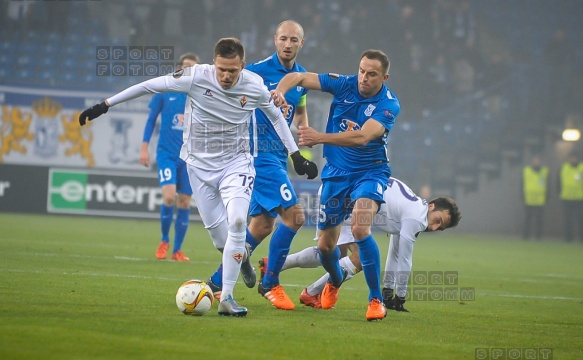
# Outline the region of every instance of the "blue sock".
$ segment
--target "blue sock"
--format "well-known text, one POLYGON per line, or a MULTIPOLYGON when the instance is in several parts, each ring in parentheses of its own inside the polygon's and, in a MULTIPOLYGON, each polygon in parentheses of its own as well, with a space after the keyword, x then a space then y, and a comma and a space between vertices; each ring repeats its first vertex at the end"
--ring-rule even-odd
POLYGON ((247 228, 246 233, 246 241, 250 246, 251 253, 254 251, 256 247, 260 244, 253 236, 249 231, 247 228))
POLYGON ((282 268, 286 258, 290 250, 291 243, 297 232, 282 223, 277 228, 273 234, 270 242, 267 268, 266 273, 263 279, 263 286, 266 288, 271 288, 279 283, 279 274, 282 268))
POLYGON ((343 280, 343 272, 339 262, 340 256, 340 249, 336 246, 332 252, 326 255, 322 253, 318 250, 320 258, 320 261, 325 270, 329 273, 330 276, 328 281, 335 286, 340 286, 343 280))
POLYGON ((223 283, 222 282, 222 273, 223 267, 222 263, 221 263, 215 273, 211 276, 211 280, 213 283, 214 284, 219 287, 222 288, 223 283))
POLYGON ((178 208, 175 223, 175 238, 174 243, 173 254, 180 250, 185 237, 189 222, 189 209, 182 209, 178 208))
POLYGON ((366 281, 369 288, 369 303, 374 297, 382 301, 382 296, 380 288, 380 254, 377 244, 372 235, 372 234, 361 240, 356 240, 359 250, 361 262, 366 281))
POLYGON ((162 236, 161 240, 164 242, 169 242, 169 232, 172 222, 173 217, 174 207, 169 207, 163 204, 161 205, 160 214, 161 228, 162 236))

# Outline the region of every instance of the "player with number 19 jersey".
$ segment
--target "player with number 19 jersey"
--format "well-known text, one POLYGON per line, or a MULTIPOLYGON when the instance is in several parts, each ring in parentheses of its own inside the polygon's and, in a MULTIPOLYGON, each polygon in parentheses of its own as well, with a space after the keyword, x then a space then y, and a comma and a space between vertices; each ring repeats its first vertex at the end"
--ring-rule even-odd
POLYGON ((157 148, 156 156, 159 172, 158 176, 161 187, 167 184, 176 184, 178 193, 192 195, 185 164, 183 160, 179 158, 183 135, 183 117, 187 94, 181 93, 162 93, 154 95, 150 103, 150 113, 144 129, 143 142, 149 143, 154 130, 156 121, 159 113, 161 117, 160 131, 157 148))
MULTIPOLYGON (((266 212, 273 217, 277 216, 276 209, 280 206, 286 209, 298 203, 297 197, 287 174, 287 159, 288 153, 274 129, 272 123, 261 110, 256 108, 250 126, 250 145, 256 171, 255 185, 250 206, 250 215, 254 216, 266 212)), ((295 61, 291 69, 285 68, 280 62, 276 52, 271 56, 258 62, 248 65, 246 69, 258 74, 263 78, 265 86, 270 90, 274 90, 282 77, 289 73, 296 72, 307 72, 304 68, 295 61)), ((305 105, 308 90, 299 86, 287 92, 285 96, 288 107, 282 110, 289 127, 294 118, 296 107, 305 105)))
POLYGON ((349 214, 351 210, 344 208, 344 201, 334 200, 349 198, 351 203, 360 198, 370 198, 380 204, 384 203, 383 194, 391 173, 387 151, 387 144, 388 134, 391 129, 400 110, 400 104, 394 93, 384 84, 378 94, 370 98, 365 98, 358 92, 358 75, 318 74, 319 80, 323 91, 331 93, 334 97, 330 107, 329 115, 326 127, 326 133, 339 133, 349 131, 360 131, 365 122, 371 118, 377 121, 385 127, 385 134, 363 146, 353 147, 346 147, 324 144, 323 153, 327 163, 320 174, 324 184, 322 192, 321 203, 323 213, 319 222, 318 227, 322 229, 338 226, 349 214))

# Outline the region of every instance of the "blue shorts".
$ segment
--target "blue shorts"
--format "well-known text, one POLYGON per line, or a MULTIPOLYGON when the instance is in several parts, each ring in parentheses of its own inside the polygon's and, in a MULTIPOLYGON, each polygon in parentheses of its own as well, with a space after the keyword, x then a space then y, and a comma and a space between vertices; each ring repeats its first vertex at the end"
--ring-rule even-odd
POLYGON ((325 229, 335 227, 339 225, 351 214, 355 201, 360 198, 367 198, 376 201, 379 206, 384 203, 383 194, 386 189, 387 183, 391 174, 390 168, 386 167, 376 169, 357 172, 350 172, 334 168, 332 165, 326 164, 325 168, 327 176, 322 179, 322 191, 320 199, 320 210, 318 224, 318 229, 325 229))
POLYGON ((255 159, 254 163, 256 172, 256 176, 250 206, 250 216, 256 216, 261 214, 265 214, 273 218, 278 217, 277 209, 280 207, 286 209, 298 203, 298 199, 296 193, 288 176, 287 168, 287 164, 276 159, 260 157, 255 159))
POLYGON ((164 153, 158 153, 157 155, 158 177, 160 186, 169 185, 176 185, 176 189, 177 193, 188 195, 192 195, 192 192, 188 176, 186 164, 183 160, 176 156, 171 156, 164 153))

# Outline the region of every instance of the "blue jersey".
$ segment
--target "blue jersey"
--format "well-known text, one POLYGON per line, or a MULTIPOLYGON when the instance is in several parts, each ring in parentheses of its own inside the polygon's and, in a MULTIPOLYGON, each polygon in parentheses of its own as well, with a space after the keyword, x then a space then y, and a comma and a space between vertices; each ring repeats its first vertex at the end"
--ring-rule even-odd
MULTIPOLYGON (((254 157, 275 157, 285 163, 287 160, 287 151, 275 130, 271 122, 260 109, 256 109, 250 125, 251 152, 254 157)), ((307 72, 304 68, 295 61, 293 69, 287 69, 280 63, 276 52, 272 56, 258 62, 251 64, 246 67, 249 70, 256 73, 262 77, 266 86, 270 90, 274 90, 282 77, 289 73, 296 72, 307 72)), ((300 100, 303 95, 307 94, 308 90, 299 86, 287 92, 285 96, 289 108, 281 110, 289 126, 294 118, 295 111, 300 100)))
POLYGON ((157 158, 162 153, 170 156, 179 157, 180 150, 183 142, 183 119, 186 99, 187 95, 183 93, 162 93, 154 95, 149 105, 150 111, 144 131, 143 142, 149 143, 153 132, 158 115, 161 114, 161 123, 157 151, 157 158))
MULTIPOLYGON (((371 141, 364 146, 352 147, 343 147, 325 144, 323 148, 323 154, 329 164, 338 169, 353 172, 363 171, 385 167, 388 167, 387 144, 388 133, 394 124, 400 109, 399 101, 392 91, 384 84, 378 94, 371 98, 363 98, 358 91, 358 75, 347 76, 334 74, 319 74, 319 80, 323 91, 328 92, 334 95, 330 108, 326 129, 326 133, 339 133, 347 131, 359 131, 366 121, 371 118, 382 124, 386 130, 382 136, 371 141)), ((325 168, 322 172, 322 178, 332 174, 325 174, 325 168)))

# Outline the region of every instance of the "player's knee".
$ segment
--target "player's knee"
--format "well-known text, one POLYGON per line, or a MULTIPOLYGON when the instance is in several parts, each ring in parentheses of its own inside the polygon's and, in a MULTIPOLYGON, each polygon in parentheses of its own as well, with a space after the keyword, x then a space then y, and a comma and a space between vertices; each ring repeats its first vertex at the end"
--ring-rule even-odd
POLYGON ((292 229, 297 231, 304 225, 305 221, 305 217, 304 212, 302 208, 296 205, 287 210, 282 218, 282 222, 288 227, 292 229))
POLYGON ((176 195, 174 194, 165 194, 164 193, 163 200, 164 205, 169 206, 174 206, 174 205, 176 201, 176 195))
POLYGON ((371 227, 368 225, 364 225, 353 223, 351 226, 351 231, 356 241, 361 240, 367 237, 371 232, 371 227))
POLYGON ((244 232, 246 228, 246 218, 241 217, 237 217, 229 221, 228 230, 231 232, 237 233, 244 232))
POLYGON ((328 254, 333 252, 335 247, 335 244, 331 244, 323 242, 319 242, 318 244, 318 248, 319 252, 324 254, 328 254))

